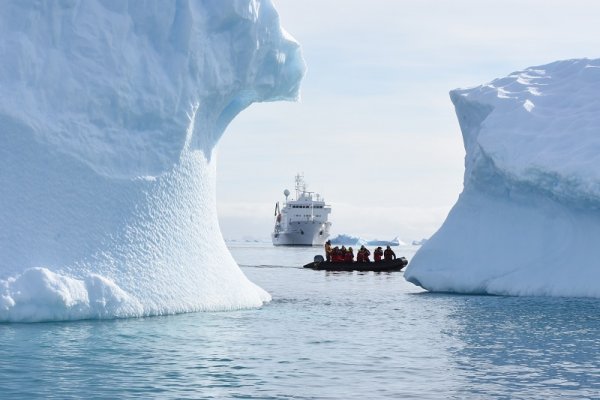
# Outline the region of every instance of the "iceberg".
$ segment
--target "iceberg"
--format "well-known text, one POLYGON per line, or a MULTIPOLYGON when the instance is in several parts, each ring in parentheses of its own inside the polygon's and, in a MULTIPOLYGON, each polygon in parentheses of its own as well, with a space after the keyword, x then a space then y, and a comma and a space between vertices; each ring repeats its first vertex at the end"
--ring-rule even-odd
POLYGON ((395 246, 406 245, 406 243, 401 240, 400 240, 398 236, 397 236, 391 240, 380 240, 376 239, 369 241, 367 241, 367 245, 374 246, 395 246))
POLYGON ((375 239, 370 241, 365 239, 347 234, 340 234, 329 240, 331 244, 338 245, 352 245, 359 246, 363 245, 374 246, 394 246, 405 245, 407 244, 398 238, 400 237, 396 237, 390 240, 381 240, 375 239))
POLYGON ((305 66, 298 43, 280 26, 278 14, 269 0, 150 1, 86 0, 27 2, 17 0, 0 2, 0 212, 0 321, 39 321, 155 315, 204 310, 224 310, 257 307, 270 300, 270 295, 247 279, 227 250, 218 225, 215 198, 215 146, 230 121, 253 102, 297 99, 305 66))
POLYGON ((597 244, 600 230, 600 59, 573 59, 529 68, 474 88, 450 91, 450 96, 455 107, 466 150, 464 189, 442 226, 419 250, 406 270, 405 279, 430 291, 514 295, 600 297, 600 248, 597 244))
POLYGON ((330 240, 331 244, 336 245, 351 245, 355 246, 366 245, 367 243, 364 239, 346 234, 338 234, 338 235, 331 239, 330 240))

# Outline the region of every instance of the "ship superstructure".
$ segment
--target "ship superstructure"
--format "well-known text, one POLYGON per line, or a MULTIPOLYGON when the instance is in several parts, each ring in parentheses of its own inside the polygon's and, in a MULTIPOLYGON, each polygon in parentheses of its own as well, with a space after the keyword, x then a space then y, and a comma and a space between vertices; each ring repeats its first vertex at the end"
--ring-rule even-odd
POLYGON ((288 199, 290 192, 286 189, 284 192, 286 199, 281 209, 277 201, 275 208, 275 216, 276 218, 274 230, 271 234, 273 245, 288 245, 319 246, 323 245, 329 236, 329 231, 331 224, 328 220, 328 216, 331 212, 331 207, 325 203, 325 199, 315 192, 307 191, 303 175, 297 174, 295 178, 295 187, 296 195, 295 199, 288 199))

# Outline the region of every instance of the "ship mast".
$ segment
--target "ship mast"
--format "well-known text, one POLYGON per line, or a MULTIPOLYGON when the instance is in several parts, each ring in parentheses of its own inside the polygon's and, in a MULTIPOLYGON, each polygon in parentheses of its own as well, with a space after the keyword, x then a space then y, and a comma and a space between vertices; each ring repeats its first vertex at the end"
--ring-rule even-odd
POLYGON ((300 193, 302 193, 306 192, 306 185, 304 181, 304 177, 303 174, 298 173, 295 177, 295 181, 296 199, 297 201, 300 197, 300 193))

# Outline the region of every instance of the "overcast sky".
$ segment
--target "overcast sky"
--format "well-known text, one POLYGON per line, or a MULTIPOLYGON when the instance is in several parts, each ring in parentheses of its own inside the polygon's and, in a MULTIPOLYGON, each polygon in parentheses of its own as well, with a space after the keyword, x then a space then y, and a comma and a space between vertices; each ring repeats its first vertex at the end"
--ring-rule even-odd
POLYGON ((303 172, 309 189, 321 193, 332 206, 332 234, 344 233, 367 238, 389 239, 398 236, 406 242, 431 236, 441 225, 462 190, 464 150, 460 131, 448 93, 451 89, 479 85, 528 67, 571 58, 596 58, 600 56, 600 1, 583 0, 485 1, 317 0, 274 0, 283 27, 300 42, 308 68, 302 87, 300 103, 256 103, 241 113, 230 125, 219 144, 217 196, 220 222, 225 238, 268 238, 274 223, 273 213, 274 203, 283 199, 284 188, 292 190, 296 172, 303 172))

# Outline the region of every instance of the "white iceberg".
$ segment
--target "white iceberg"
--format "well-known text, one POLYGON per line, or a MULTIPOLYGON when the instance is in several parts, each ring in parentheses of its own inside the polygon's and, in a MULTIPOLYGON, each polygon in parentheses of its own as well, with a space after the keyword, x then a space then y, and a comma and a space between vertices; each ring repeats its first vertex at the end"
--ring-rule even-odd
POLYGON ((367 244, 366 240, 365 240, 361 238, 346 234, 339 234, 331 239, 330 240, 331 244, 336 245, 351 245, 355 246, 358 245, 358 246, 367 244))
POLYGON ((395 246, 406 245, 406 243, 401 240, 400 240, 398 236, 396 236, 396 237, 390 240, 382 240, 376 239, 368 241, 367 240, 367 245, 372 246, 395 246))
POLYGON ((0 229, 0 321, 28 321, 103 318, 257 307, 271 297, 245 277, 227 250, 219 229, 215 201, 215 146, 229 122, 252 102, 296 99, 305 67, 298 44, 280 27, 278 16, 270 0, 190 1, 162 1, 88 0, 29 2, 0 1, 0 229))
POLYGON ((424 244, 412 260, 405 273, 407 280, 432 291, 518 295, 536 295, 600 297, 600 248, 597 244, 600 233, 600 91, 600 60, 575 59, 529 68, 472 89, 455 90, 450 93, 462 131, 466 151, 464 189, 440 230, 424 244))

